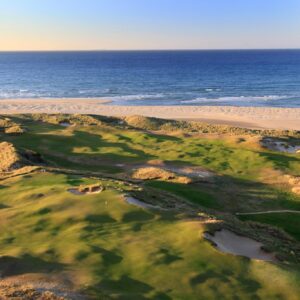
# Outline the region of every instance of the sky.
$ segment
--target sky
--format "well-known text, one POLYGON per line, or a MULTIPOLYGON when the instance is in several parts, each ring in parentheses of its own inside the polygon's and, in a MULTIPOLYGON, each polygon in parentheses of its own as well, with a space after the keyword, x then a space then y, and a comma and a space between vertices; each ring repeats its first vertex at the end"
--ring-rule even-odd
POLYGON ((113 50, 176 49, 248 49, 271 48, 300 48, 300 0, 0 0, 0 51, 45 50, 113 50))

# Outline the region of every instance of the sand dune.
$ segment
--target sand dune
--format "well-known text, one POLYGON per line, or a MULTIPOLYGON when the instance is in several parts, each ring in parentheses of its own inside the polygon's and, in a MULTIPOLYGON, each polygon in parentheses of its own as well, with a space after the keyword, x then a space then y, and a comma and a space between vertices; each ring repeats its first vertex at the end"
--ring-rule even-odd
POLYGON ((300 130, 300 108, 282 108, 260 107, 242 107, 220 106, 118 106, 109 104, 110 101, 106 101, 102 99, 11 99, 7 100, 0 100, 0 114, 33 113, 66 113, 91 114, 113 116, 118 116, 139 115, 171 119, 197 120, 217 124, 227 124, 241 127, 254 128, 287 129, 291 129, 300 130))

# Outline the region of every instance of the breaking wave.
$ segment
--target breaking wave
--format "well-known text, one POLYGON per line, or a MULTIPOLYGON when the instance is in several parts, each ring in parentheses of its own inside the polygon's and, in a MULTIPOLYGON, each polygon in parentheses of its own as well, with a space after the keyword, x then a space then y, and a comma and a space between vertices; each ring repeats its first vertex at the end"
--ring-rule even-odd
POLYGON ((264 96, 241 96, 233 97, 235 96, 229 97, 209 98, 201 97, 189 100, 182 100, 181 103, 185 103, 186 104, 191 103, 195 103, 216 102, 250 102, 269 101, 273 101, 286 99, 290 98, 294 98, 293 97, 285 95, 282 96, 278 95, 266 95, 264 96))

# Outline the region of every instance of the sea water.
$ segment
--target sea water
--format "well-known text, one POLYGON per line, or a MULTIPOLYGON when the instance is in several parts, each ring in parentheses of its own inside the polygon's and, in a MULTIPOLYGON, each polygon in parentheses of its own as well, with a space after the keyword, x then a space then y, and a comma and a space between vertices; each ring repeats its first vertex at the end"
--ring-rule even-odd
POLYGON ((300 50, 221 50, 217 51, 114 51, 70 52, 0 52, 0 99, 9 98, 100 98, 111 100, 112 104, 121 105, 223 105, 246 106, 300 107, 300 50))

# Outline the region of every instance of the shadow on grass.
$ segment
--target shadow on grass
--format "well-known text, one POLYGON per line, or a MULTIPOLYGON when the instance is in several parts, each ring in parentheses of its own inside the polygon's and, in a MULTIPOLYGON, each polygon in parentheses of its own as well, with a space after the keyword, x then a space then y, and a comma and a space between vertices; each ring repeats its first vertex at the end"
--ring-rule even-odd
POLYGON ((183 257, 180 256, 174 253, 168 249, 162 248, 161 247, 157 253, 157 257, 156 262, 158 264, 162 264, 169 265, 173 263, 174 262, 178 261, 183 260, 183 257))
POLYGON ((122 219, 122 222, 145 222, 153 220, 155 217, 155 215, 142 210, 138 210, 136 211, 132 211, 125 214, 124 215, 122 219))
POLYGON ((299 214, 287 213, 275 213, 274 214, 270 214, 248 215, 243 215, 239 216, 239 219, 243 221, 251 221, 255 222, 268 224, 275 227, 282 229, 297 240, 300 241, 300 219, 299 214))
POLYGON ((101 255, 103 259, 103 263, 104 267, 108 267, 112 265, 119 264, 123 259, 123 257, 117 254, 112 251, 107 250, 101 247, 95 246, 91 246, 91 249, 93 253, 96 253, 101 254, 101 255))
MULTIPOLYGON (((212 287, 209 284, 210 280, 214 281, 217 277, 218 280, 226 285, 232 285, 232 277, 236 277, 238 281, 239 288, 246 292, 251 294, 251 299, 259 299, 257 293, 262 287, 260 283, 253 279, 249 279, 248 272, 248 268, 249 264, 246 258, 242 258, 245 260, 245 264, 243 268, 244 272, 240 274, 235 274, 229 270, 222 270, 218 271, 212 270, 207 270, 203 272, 196 275, 190 279, 190 285, 195 288, 197 285, 201 285, 208 284, 207 288, 212 287)), ((215 290, 215 293, 219 294, 219 290, 215 290)))
POLYGON ((11 206, 5 205, 7 204, 0 203, 0 210, 3 209, 9 208, 11 206))
POLYGON ((151 187, 169 192, 175 195, 183 198, 188 200, 193 203, 205 207, 215 209, 221 209, 222 207, 211 193, 209 192, 191 185, 176 183, 161 181, 150 181, 145 184, 151 187))
POLYGON ((285 154, 276 153, 270 152, 257 152, 259 155, 274 163, 275 167, 282 169, 289 169, 290 164, 294 162, 298 162, 300 165, 300 159, 294 156, 289 155, 285 154))
POLYGON ((144 295, 152 291, 153 291, 153 287, 143 282, 134 279, 126 275, 124 275, 119 279, 115 280, 109 279, 103 279, 97 286, 100 290, 104 290, 106 293, 119 295, 119 298, 117 295, 117 299, 150 299, 144 295))
POLYGON ((246 212, 258 210, 277 209, 289 209, 300 210, 300 206, 299 197, 295 196, 291 192, 285 191, 273 186, 256 181, 244 179, 239 179, 226 175, 221 176, 214 176, 214 180, 211 182, 202 182, 190 184, 184 184, 165 181, 148 181, 145 183, 146 187, 154 188, 158 190, 156 194, 159 198, 160 193, 166 192, 185 199, 194 204, 210 209, 232 213, 241 212, 246 212))
POLYGON ((169 300, 173 299, 165 293, 157 291, 150 285, 146 283, 132 278, 127 275, 123 275, 118 279, 115 280, 108 278, 101 280, 99 283, 88 289, 89 294, 96 299, 103 299, 98 295, 102 295, 104 299, 133 300, 144 300, 148 299, 157 300, 169 300), (148 295, 150 292, 155 295, 151 296, 148 295))
POLYGON ((42 131, 38 134, 29 132, 17 138, 12 138, 15 144, 19 147, 31 149, 43 155, 48 161, 52 161, 65 167, 78 169, 77 164, 94 170, 98 168, 105 168, 102 170, 114 172, 120 171, 120 169, 115 167, 115 164, 119 162, 130 162, 145 161, 156 158, 156 156, 150 155, 143 151, 130 147, 127 137, 123 137, 124 142, 119 141, 115 142, 110 142, 101 138, 101 135, 89 133, 88 132, 75 130, 72 136, 63 136, 50 134, 46 131, 42 131), (90 153, 75 153, 73 148, 88 148, 90 153), (46 145, 43 145, 43 140, 47 141, 46 145), (115 154, 111 149, 115 148, 115 154))
POLYGON ((88 221, 89 223, 96 224, 98 224, 113 223, 118 222, 109 215, 107 214, 91 214, 87 216, 86 215, 85 221, 88 221))
POLYGON ((37 257, 32 256, 28 254, 26 254, 20 257, 4 256, 0 257, 0 275, 3 277, 26 274, 27 273, 44 273, 49 272, 60 271, 64 269, 65 265, 59 263, 49 262, 37 257))
POLYGON ((66 174, 66 183, 69 185, 74 186, 78 186, 84 183, 84 180, 79 176, 70 175, 66 174))

